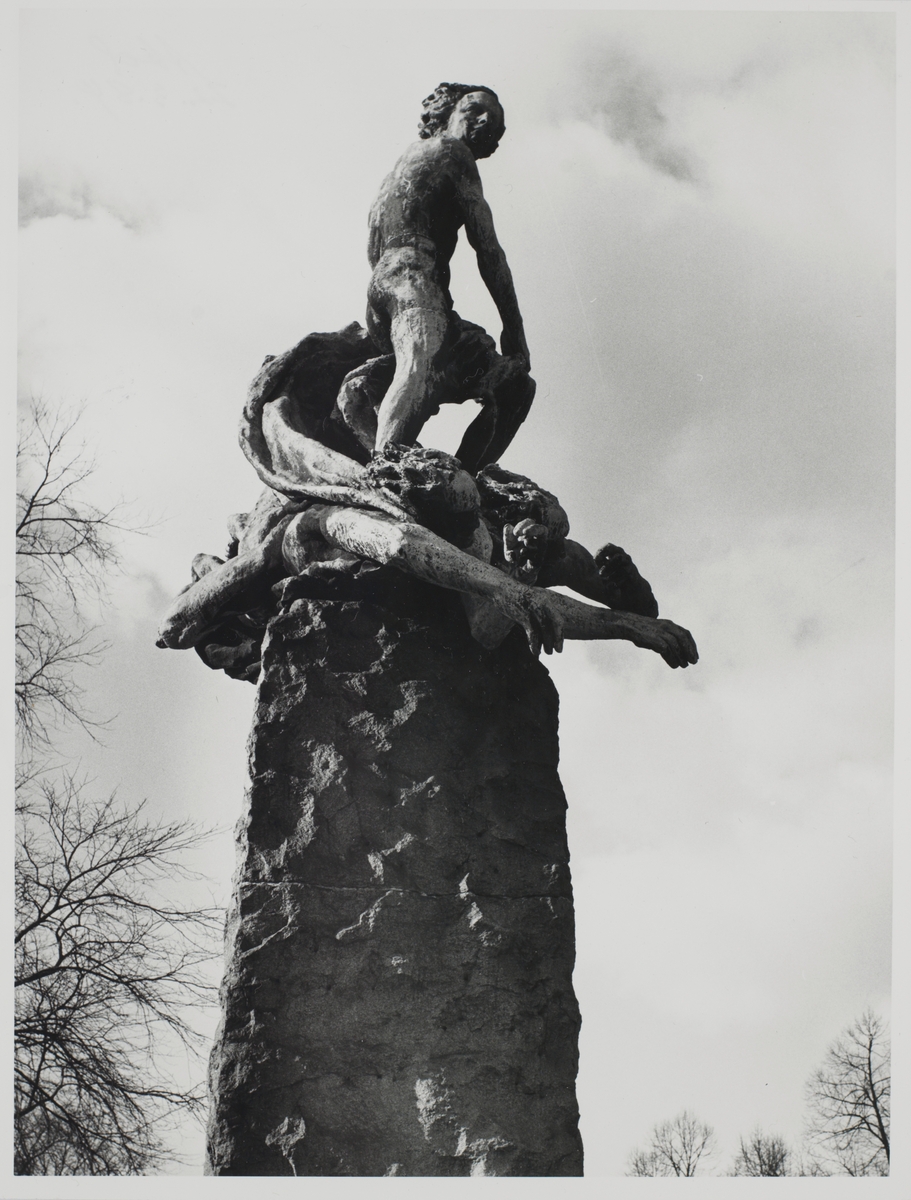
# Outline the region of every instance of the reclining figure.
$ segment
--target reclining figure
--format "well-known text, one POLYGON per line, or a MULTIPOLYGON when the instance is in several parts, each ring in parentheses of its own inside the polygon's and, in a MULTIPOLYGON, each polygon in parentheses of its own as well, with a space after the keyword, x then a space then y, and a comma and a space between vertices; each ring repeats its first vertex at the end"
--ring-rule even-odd
POLYGON ((194 560, 194 582, 181 593, 162 623, 158 646, 184 649, 202 643, 227 610, 242 613, 262 602, 266 589, 286 577, 356 571, 365 562, 391 566, 423 581, 460 592, 473 637, 488 649, 499 645, 515 623, 523 627, 532 653, 561 651, 564 639, 624 639, 659 653, 670 667, 683 667, 698 660, 695 645, 688 631, 657 616, 658 608, 650 588, 623 550, 609 544, 595 556, 567 538, 568 522, 556 499, 526 479, 493 465, 472 478, 453 457, 439 451, 389 446, 364 467, 352 462, 352 487, 362 489, 362 504, 322 502, 321 498, 288 500, 270 488, 250 515, 234 520, 235 542, 226 561, 205 554, 194 560), (608 607, 597 607, 547 590, 561 583, 608 607), (369 503, 377 495, 385 497, 385 512, 369 503), (408 516, 393 515, 397 506, 408 516))

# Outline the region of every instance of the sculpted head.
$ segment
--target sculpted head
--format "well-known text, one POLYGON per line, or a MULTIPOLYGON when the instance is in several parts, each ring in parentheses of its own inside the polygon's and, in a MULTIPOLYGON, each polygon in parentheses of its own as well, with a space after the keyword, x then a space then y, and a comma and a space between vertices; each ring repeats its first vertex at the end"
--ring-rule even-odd
POLYGON ((466 144, 476 159, 489 157, 495 150, 505 130, 505 120, 503 111, 495 92, 481 85, 468 85, 442 82, 423 102, 423 111, 419 124, 419 136, 424 139, 444 133, 457 138, 466 144))

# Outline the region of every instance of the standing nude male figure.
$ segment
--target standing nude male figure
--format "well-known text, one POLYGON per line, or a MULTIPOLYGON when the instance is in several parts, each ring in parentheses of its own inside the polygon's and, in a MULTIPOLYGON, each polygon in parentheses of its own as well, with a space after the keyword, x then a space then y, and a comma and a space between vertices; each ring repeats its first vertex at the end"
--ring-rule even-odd
POLYGON ((384 181, 370 212, 368 254, 373 273, 368 292, 367 329, 378 347, 395 355, 394 377, 378 407, 362 386, 364 373, 341 390, 339 410, 366 447, 380 449, 390 443, 413 443, 426 420, 444 403, 478 397, 485 406, 466 433, 456 456, 470 472, 499 459, 527 414, 534 395, 534 382, 529 378, 530 358, 510 270, 496 235, 490 209, 483 195, 477 161, 494 153, 505 129, 504 112, 495 94, 488 88, 443 83, 424 101, 419 140, 407 149, 384 181), (462 226, 477 256, 479 270, 502 318, 501 357, 485 331, 457 317, 449 290, 450 263, 462 226))

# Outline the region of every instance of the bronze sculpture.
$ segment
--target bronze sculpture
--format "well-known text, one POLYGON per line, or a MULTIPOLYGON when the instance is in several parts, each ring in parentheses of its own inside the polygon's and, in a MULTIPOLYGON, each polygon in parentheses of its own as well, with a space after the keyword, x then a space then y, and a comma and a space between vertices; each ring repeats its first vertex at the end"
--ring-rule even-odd
POLYGON ((506 125, 498 99, 486 88, 442 83, 424 102, 420 140, 399 159, 371 209, 368 323, 308 337, 280 356, 267 358, 250 389, 240 424, 240 446, 265 487, 253 511, 231 517, 228 554, 196 556, 192 578, 162 622, 158 646, 195 649, 206 664, 258 685, 250 754, 250 790, 239 829, 240 861, 229 923, 222 1024, 211 1058, 210 1172, 243 1175, 580 1175, 583 1168, 575 1090, 579 1017, 572 985, 574 934, 563 794, 557 774, 557 694, 537 655, 560 650, 565 638, 621 638, 658 652, 671 668, 697 662, 692 635, 659 615, 651 589, 623 549, 608 543, 594 556, 569 537, 569 520, 555 496, 497 463, 532 405, 534 385, 513 281, 481 191, 476 160, 493 153, 506 125), (456 315, 449 292, 449 261, 463 224, 503 321, 500 355, 486 331, 456 315), (415 443, 426 421, 445 402, 481 403, 455 457, 415 443), (566 584, 592 604, 549 590, 566 584))

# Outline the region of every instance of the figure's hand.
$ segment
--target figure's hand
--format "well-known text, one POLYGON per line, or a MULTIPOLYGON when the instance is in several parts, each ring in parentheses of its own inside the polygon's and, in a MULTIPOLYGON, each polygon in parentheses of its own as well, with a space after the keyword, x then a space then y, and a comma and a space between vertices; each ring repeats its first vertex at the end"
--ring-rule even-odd
POLYGON ((502 355, 515 356, 521 360, 526 371, 530 371, 530 355, 523 328, 521 323, 516 327, 503 329, 500 341, 502 355))
POLYGON ((504 614, 524 628, 532 655, 539 657, 542 647, 547 654, 563 652, 563 632, 561 619, 550 603, 550 596, 545 589, 513 584, 511 588, 505 589, 494 601, 504 614))
POLYGON ((612 594, 608 602, 611 608, 654 618, 658 616, 659 608, 648 581, 643 578, 629 555, 622 548, 608 543, 595 554, 595 561, 599 575, 612 594))
POLYGON ((618 586, 628 578, 631 568, 635 569, 631 556, 619 546, 609 543, 596 552, 595 561, 602 579, 614 586, 618 586))
POLYGON ((642 648, 652 649, 659 654, 671 668, 685 667, 698 661, 698 653, 695 642, 689 631, 668 620, 661 620, 636 621, 635 634, 632 639, 634 643, 642 648))
POLYGON ((533 583, 541 567, 548 542, 548 532, 546 527, 527 518, 519 522, 515 526, 505 525, 503 529, 503 549, 505 561, 511 569, 513 577, 524 583, 533 583))

